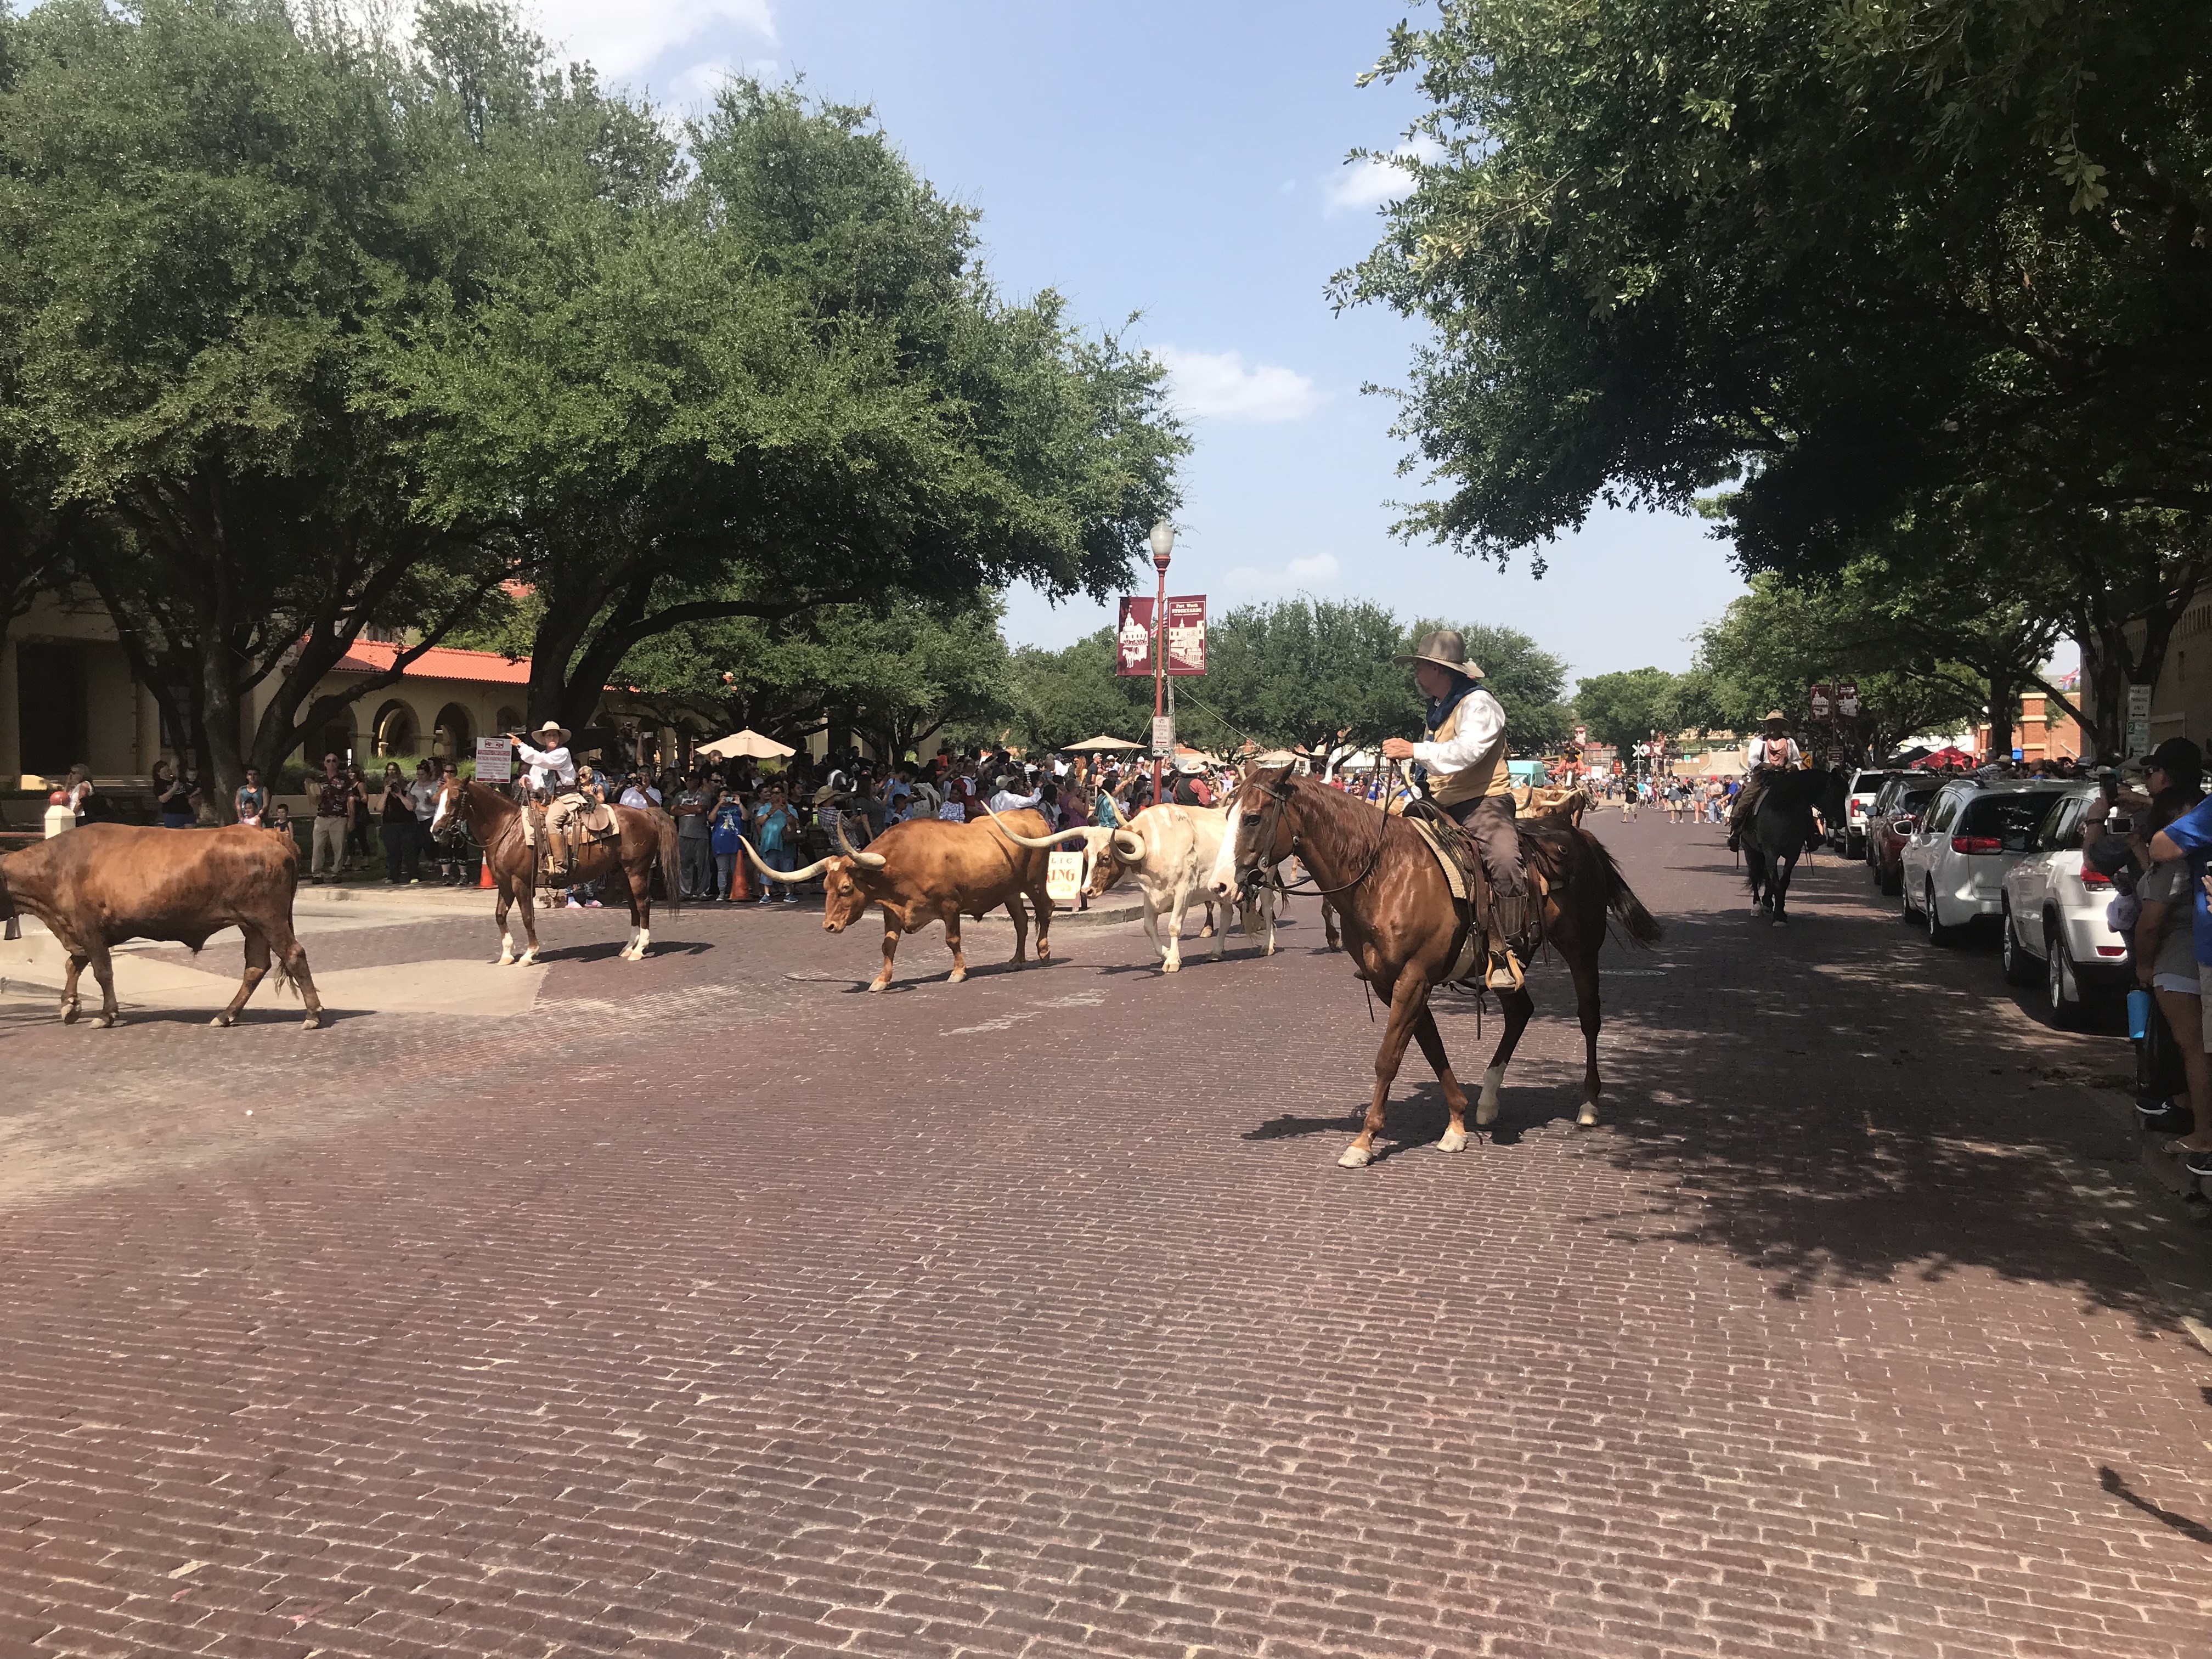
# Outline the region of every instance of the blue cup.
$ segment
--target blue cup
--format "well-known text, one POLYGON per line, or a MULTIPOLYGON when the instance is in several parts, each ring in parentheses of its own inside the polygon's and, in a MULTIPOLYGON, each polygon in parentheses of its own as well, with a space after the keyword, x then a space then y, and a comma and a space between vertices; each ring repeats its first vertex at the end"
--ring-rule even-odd
POLYGON ((2129 1031, 2131 1040, 2141 1041, 2148 1037, 2152 1011, 2152 994, 2148 989, 2137 988, 2130 992, 2127 998, 2127 1014, 2129 1031))

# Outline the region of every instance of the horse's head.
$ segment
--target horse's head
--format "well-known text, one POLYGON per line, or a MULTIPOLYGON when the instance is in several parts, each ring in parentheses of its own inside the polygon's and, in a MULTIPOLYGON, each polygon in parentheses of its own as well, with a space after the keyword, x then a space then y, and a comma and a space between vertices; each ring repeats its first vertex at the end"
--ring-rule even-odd
POLYGON ((1290 855, 1292 836, 1286 813, 1296 785, 1291 765, 1250 769, 1230 801, 1220 850, 1207 883, 1217 901, 1241 900, 1267 872, 1290 855))
POLYGON ((428 831, 434 840, 449 842, 459 841, 469 826, 464 783, 457 775, 449 775, 441 780, 434 799, 434 808, 428 831))

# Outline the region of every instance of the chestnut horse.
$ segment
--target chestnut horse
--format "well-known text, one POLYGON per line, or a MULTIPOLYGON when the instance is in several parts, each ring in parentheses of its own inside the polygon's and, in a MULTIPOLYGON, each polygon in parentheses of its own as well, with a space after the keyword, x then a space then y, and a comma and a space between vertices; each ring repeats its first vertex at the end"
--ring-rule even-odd
MULTIPOLYGON (((1409 1040, 1418 1042, 1440 1081, 1450 1117, 1439 1147, 1455 1152, 1467 1146, 1465 1094, 1450 1067, 1428 1000, 1452 969, 1460 941, 1460 924, 1449 884, 1426 842, 1412 823, 1285 768, 1252 771, 1234 796, 1212 887, 1224 898, 1294 853, 1340 913, 1344 939, 1359 976, 1389 1003, 1389 1018, 1375 1063, 1376 1081, 1361 1132, 1339 1161, 1344 1167, 1364 1167, 1384 1122, 1385 1103, 1409 1040)), ((1601 1085, 1596 1056, 1600 1028, 1599 957, 1613 917, 1638 946, 1656 945, 1662 929, 1627 885, 1610 853, 1565 815, 1519 821, 1524 862, 1548 884, 1542 907, 1543 941, 1564 957, 1572 975, 1587 1054, 1581 1126, 1594 1125, 1601 1085)), ((1503 1075, 1534 1008, 1526 988, 1498 994, 1506 1026, 1484 1078, 1475 1121, 1488 1125, 1497 1117, 1503 1075)))
MULTIPOLYGON (((466 833, 480 844, 497 887, 495 918, 501 940, 501 966, 517 962, 508 924, 510 908, 519 899, 528 947, 519 959, 525 965, 535 961, 540 947, 534 924, 538 871, 536 854, 524 836, 521 806, 490 786, 472 779, 447 781, 440 792, 431 823, 433 836, 466 833)), ((651 872, 658 860, 671 909, 682 908, 677 828, 673 818, 659 810, 611 806, 619 835, 615 841, 586 843, 567 873, 567 884, 579 884, 620 876, 629 903, 634 933, 618 955, 628 960, 641 960, 650 943, 651 872)))

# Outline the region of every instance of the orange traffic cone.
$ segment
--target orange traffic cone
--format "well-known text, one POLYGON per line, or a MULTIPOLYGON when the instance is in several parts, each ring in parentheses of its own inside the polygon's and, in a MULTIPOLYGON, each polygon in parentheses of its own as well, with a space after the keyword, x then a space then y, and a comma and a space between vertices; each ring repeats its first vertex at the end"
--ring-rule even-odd
POLYGON ((741 852, 733 867, 732 878, 728 897, 732 902, 748 902, 753 896, 750 882, 746 860, 741 852))
POLYGON ((487 857, 480 863, 480 873, 479 888, 483 890, 495 889, 496 885, 487 857))

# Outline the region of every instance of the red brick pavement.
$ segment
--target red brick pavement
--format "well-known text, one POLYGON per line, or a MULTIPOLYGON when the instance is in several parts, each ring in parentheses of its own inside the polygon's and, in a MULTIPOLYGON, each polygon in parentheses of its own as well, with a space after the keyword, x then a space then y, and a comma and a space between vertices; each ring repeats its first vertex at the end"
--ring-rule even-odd
MULTIPOLYGON (((2112 1042, 2045 1032, 2001 995, 1986 955, 1936 952, 1867 905, 1856 870, 1802 874, 1800 923, 1783 934, 1749 923, 1709 830, 1602 825, 1672 936, 1607 981, 1606 1124, 1573 1128, 1580 1039, 1553 969, 1495 1138, 1443 1155, 1440 1097, 1416 1060, 1393 1108, 1390 1155, 1361 1173, 1335 1167, 1376 1037, 1342 959, 1320 955, 1309 900, 1279 957, 1153 974, 1134 930, 1062 931, 1062 963, 943 986, 941 950, 907 947, 894 994, 859 995, 876 945, 793 914, 688 914, 642 966, 612 962, 621 923, 556 917, 548 933, 595 942, 555 967, 538 1022, 358 1016, 310 1035, 275 1011, 235 1032, 154 1018, 107 1034, 19 1021, 0 1028, 11 1100, 0 1112, 0 1654, 1246 1655, 2203 1655, 2212 1650, 2212 1361, 2185 1340, 2068 1174, 2132 1152, 2056 1068, 2111 1069, 2112 1042)), ((323 965, 453 955, 489 940, 440 924, 327 939, 323 965)), ((1480 1070, 1474 1013, 1452 1006, 1445 1032, 1464 1074, 1480 1070)))

